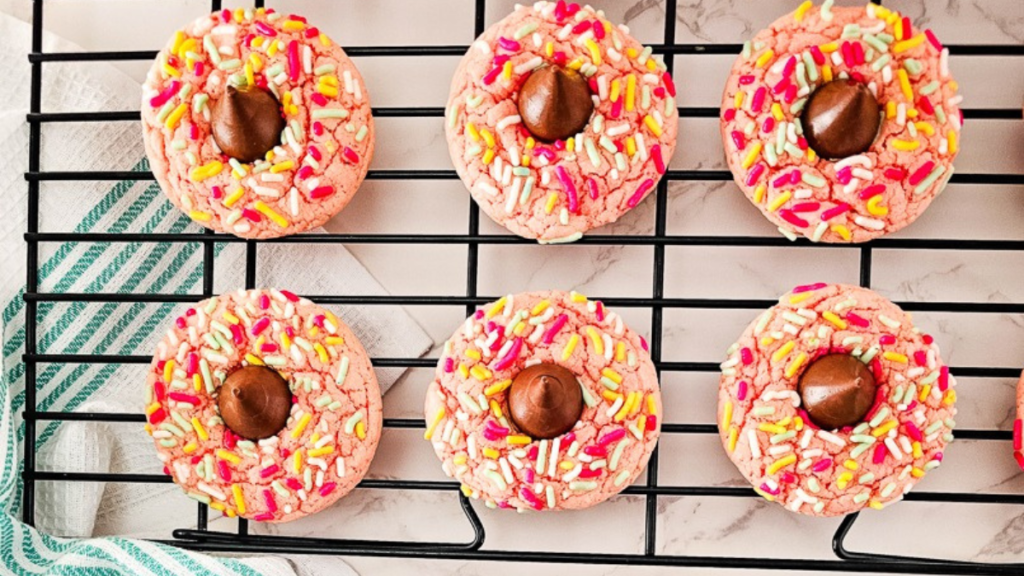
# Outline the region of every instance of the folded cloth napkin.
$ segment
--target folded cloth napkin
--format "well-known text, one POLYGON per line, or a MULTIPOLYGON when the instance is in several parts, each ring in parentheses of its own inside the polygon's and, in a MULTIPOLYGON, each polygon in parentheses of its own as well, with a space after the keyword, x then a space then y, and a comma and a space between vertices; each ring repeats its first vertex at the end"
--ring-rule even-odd
MULTIPOLYGON (((173 527, 188 527, 189 517, 168 509, 168 493, 177 489, 173 485, 37 482, 36 530, 20 523, 24 390, 25 306, 23 300, 26 258, 23 234, 27 225, 27 187, 22 175, 28 168, 28 106, 30 26, 0 13, 0 49, 15 66, 0 87, 0 138, 0 157, 6 161, 0 176, 0 201, 6 224, 0 231, 0 294, 2 341, 0 443, 5 465, 0 481, 0 550, 0 573, 95 573, 99 567, 135 573, 343 574, 351 570, 338 560, 219 559, 148 542, 117 537, 83 540, 59 538, 49 534, 82 538, 115 534, 166 539, 173 527)), ((41 292, 75 292, 199 294, 203 287, 203 246, 184 243, 48 243, 40 245, 38 271, 41 292)), ((40 230, 50 232, 197 232, 202 230, 172 207, 153 182, 42 182, 40 197, 40 230)), ((38 305, 37 345, 38 353, 148 355, 182 304, 61 302, 38 305)), ((40 422, 37 427, 37 469, 80 472, 160 472, 151 442, 138 425, 95 422, 40 422)), ((139 412, 144 396, 145 364, 39 364, 37 371, 37 409, 41 411, 139 412)), ((307 294, 337 293, 378 295, 386 292, 344 247, 270 244, 258 245, 257 286, 278 286, 307 294)), ((148 170, 137 122, 42 124, 41 170, 148 170)), ((46 64, 41 109, 50 112, 138 109, 139 84, 108 65, 46 64)), ((342 316, 372 356, 415 357, 430 349, 431 339, 400 307, 341 308, 342 316)), ((243 244, 215 244, 215 292, 238 289, 244 283, 245 249, 243 244)), ((53 36, 44 36, 44 51, 72 51, 78 48, 53 36)), ((402 368, 376 371, 384 391, 403 373, 402 368)))

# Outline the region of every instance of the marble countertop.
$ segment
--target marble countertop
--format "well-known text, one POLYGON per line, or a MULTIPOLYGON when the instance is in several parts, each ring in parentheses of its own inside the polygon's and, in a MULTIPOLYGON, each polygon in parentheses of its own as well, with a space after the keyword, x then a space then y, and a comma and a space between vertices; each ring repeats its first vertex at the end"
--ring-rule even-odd
MULTIPOLYGON (((657 551, 666 554, 832 559, 830 540, 839 520, 806 518, 753 498, 659 497, 657 551)), ((997 562, 1024 562, 1024 512, 1018 506, 909 503, 862 515, 847 543, 855 550, 997 562)), ((665 292, 667 297, 772 299, 795 284, 822 281, 858 283, 859 248, 670 247, 666 249, 665 292)), ((487 295, 546 288, 574 289, 595 297, 651 296, 653 249, 648 246, 583 246, 481 245, 479 253, 479 294, 487 295)), ((1024 302, 1024 252, 875 249, 871 287, 897 301, 1024 302)), ((472 533, 452 493, 359 490, 321 514, 282 526, 253 526, 259 533, 409 540, 468 541, 472 533)), ((405 44, 467 44, 473 39, 473 1, 317 0, 267 2, 276 9, 304 13, 344 45, 405 44)), ((644 499, 622 496, 585 512, 522 515, 476 507, 487 529, 486 549, 642 553, 644 499)), ((176 27, 208 9, 208 1, 51 0, 45 3, 47 28, 90 50, 155 49, 176 27)), ((348 209, 326 227, 337 233, 465 233, 470 200, 460 181, 373 181, 367 181, 348 209)), ((900 238, 1024 239, 1024 186, 952 184, 917 223, 895 235, 900 238)), ((1024 314, 918 313, 917 323, 934 335, 953 366, 1024 367, 1024 314)), ((366 245, 348 248, 394 294, 461 295, 466 285, 466 245, 366 245)), ((667 206, 669 234, 774 236, 776 232, 731 182, 670 182, 667 206)), ((1019 0, 887 1, 949 43, 1024 44, 1024 13, 1019 0)), ((375 106, 443 106, 458 57, 357 58, 375 106)), ((919 491, 1024 493, 1024 481, 1005 442, 959 440, 949 448, 944 466, 917 486, 919 491)), ((799 3, 794 0, 678 0, 677 42, 738 43, 799 3)), ((664 361, 717 362, 755 310, 669 309, 664 316, 664 361)), ((373 169, 451 169, 440 118, 381 118, 373 169)), ((713 435, 663 435, 658 482, 664 485, 745 486, 713 435)), ((956 169, 962 173, 1024 173, 1024 123, 1018 120, 968 120, 956 169)), ((950 63, 969 108, 1019 108, 1024 87, 1024 58, 953 56, 950 63)), ((669 574, 672 569, 488 563, 352 557, 347 560, 362 573, 475 574, 669 574)), ((958 427, 1010 430, 1015 380, 1004 378, 961 378, 958 427)), ((431 449, 417 430, 387 429, 369 476, 376 478, 445 479, 431 449)), ((668 373, 662 380, 667 422, 709 424, 714 422, 717 373, 668 373)), ((733 56, 681 55, 675 61, 680 106, 717 106, 733 56)), ((683 118, 672 169, 725 169, 715 118, 683 118)), ((613 22, 625 22, 644 43, 661 43, 666 0, 595 0, 613 22)), ((419 418, 431 369, 411 369, 385 397, 385 417, 419 418)), ((407 309, 439 345, 465 316, 462 306, 418 306, 407 309)), ((654 198, 600 233, 631 235, 653 233, 654 198)), ((623 314, 640 333, 650 336, 650 310, 630 309, 623 314)), ((488 1, 488 24, 512 10, 512 0, 488 1)), ((141 80, 149 63, 119 61, 118 68, 141 80)), ((0 7, 28 18, 24 0, 0 0, 0 7)), ((482 233, 505 233, 482 216, 482 233)), ((212 527, 232 530, 232 521, 221 520, 212 527)), ((725 574, 729 571, 692 570, 692 574, 725 574)), ((195 523, 192 511, 178 525, 195 523)))

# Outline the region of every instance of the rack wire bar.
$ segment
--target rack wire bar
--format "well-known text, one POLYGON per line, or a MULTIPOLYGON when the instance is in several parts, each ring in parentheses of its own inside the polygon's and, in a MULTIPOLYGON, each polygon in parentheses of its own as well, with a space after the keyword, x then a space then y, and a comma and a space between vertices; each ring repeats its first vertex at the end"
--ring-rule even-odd
MULTIPOLYGON (((38 305, 45 302, 188 303, 213 296, 215 272, 214 254, 217 244, 245 243, 244 287, 254 288, 261 243, 342 244, 465 245, 467 284, 463 295, 310 295, 311 300, 325 304, 461 307, 467 314, 496 297, 479 294, 479 246, 535 243, 515 236, 480 233, 480 212, 475 203, 470 203, 466 234, 306 234, 258 242, 205 230, 200 233, 88 233, 40 232, 39 221, 41 182, 66 181, 152 181, 152 173, 143 171, 46 171, 40 165, 41 126, 77 122, 137 122, 140 111, 43 112, 41 104, 43 64, 151 60, 157 51, 42 52, 44 0, 33 0, 33 21, 29 123, 28 221, 24 238, 27 246, 25 376, 23 521, 34 523, 35 482, 94 482, 167 483, 173 480, 162 474, 68 472, 36 468, 36 423, 84 421, 138 424, 146 421, 142 413, 54 412, 37 410, 37 367, 41 364, 148 364, 150 356, 137 355, 41 353, 37 350, 38 305), (202 290, 196 294, 53 293, 40 291, 38 272, 41 243, 98 242, 197 244, 202 247, 202 290)), ((207 507, 198 503, 196 528, 179 528, 163 543, 200 551, 330 554, 472 560, 823 571, 999 575, 1022 574, 1024 564, 996 564, 886 555, 849 549, 846 542, 860 514, 847 515, 833 535, 832 551, 837 559, 776 558, 675 555, 658 552, 657 513, 660 496, 753 498, 757 495, 747 486, 667 485, 658 482, 659 452, 653 452, 644 482, 628 487, 623 494, 644 499, 643 552, 628 554, 552 552, 504 550, 486 539, 486 531, 470 500, 461 493, 458 482, 400 479, 363 479, 359 489, 451 492, 455 496, 474 536, 466 542, 389 541, 250 535, 248 521, 239 520, 236 533, 209 530, 207 507)), ((677 246, 724 247, 790 247, 798 249, 857 250, 859 258, 859 284, 870 288, 875 250, 1024 251, 1024 240, 932 239, 881 238, 860 246, 792 242, 782 237, 674 235, 667 233, 668 182, 673 181, 729 182, 733 176, 727 170, 669 170, 656 189, 653 233, 648 235, 587 235, 578 245, 651 246, 653 269, 650 297, 604 297, 608 305, 651 310, 651 352, 657 372, 708 373, 719 370, 716 362, 666 361, 662 358, 665 309, 764 309, 775 300, 667 297, 665 286, 666 248, 677 246)), ((670 72, 676 55, 734 55, 742 49, 740 44, 675 43, 677 2, 667 0, 662 43, 652 46, 655 53, 664 55, 670 72)), ((918 492, 906 494, 905 501, 1012 506, 1024 506, 1024 493, 918 492)), ((353 57, 460 57, 468 45, 412 45, 408 46, 351 46, 345 51, 353 57)), ((898 302, 910 311, 986 314, 1024 314, 1024 302, 898 302)), ((991 56, 1024 57, 1024 45, 995 44, 948 45, 956 57, 991 56)), ((455 170, 370 170, 369 180, 456 180, 455 170)), ((956 173, 952 183, 1024 187, 1024 173, 956 173)), ((444 107, 377 107, 372 114, 379 118, 442 118, 444 107)), ((1011 379, 1017 377, 1017 368, 956 365, 950 371, 960 377, 1011 379)), ((964 110, 967 121, 1019 121, 1022 112, 1015 108, 973 108, 964 110)), ((956 436, 964 440, 1007 442, 1013 437, 1008 430, 959 429, 956 436)), ((717 425, 664 423, 665 435, 717 435, 717 425)), ((374 358, 370 359, 376 367, 431 368, 436 358, 374 358)), ((384 418, 386 429, 424 429, 423 418, 384 418)), ((719 110, 713 107, 679 107, 681 118, 718 118, 719 110)), ((474 0, 473 36, 483 33, 486 22, 486 0, 474 0)), ((220 10, 221 0, 211 0, 211 11, 220 10)))

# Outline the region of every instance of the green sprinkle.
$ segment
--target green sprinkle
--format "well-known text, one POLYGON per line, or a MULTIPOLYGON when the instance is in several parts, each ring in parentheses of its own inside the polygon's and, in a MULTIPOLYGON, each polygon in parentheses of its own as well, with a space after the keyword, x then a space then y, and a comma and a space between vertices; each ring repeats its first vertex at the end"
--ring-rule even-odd
POLYGON ((930 435, 936 432, 942 428, 943 423, 941 420, 935 422, 928 426, 925 430, 925 435, 930 435))
POLYGON ((584 146, 590 161, 594 167, 599 168, 601 165, 601 158, 596 149, 592 141, 588 138, 584 138, 584 146))
POLYGON ((883 57, 888 55, 883 53, 888 52, 888 45, 880 40, 875 36, 870 34, 863 34, 863 41, 867 44, 875 49, 879 52, 884 54, 883 57))
POLYGON ((848 38, 859 37, 861 34, 861 29, 859 25, 855 24, 848 24, 844 26, 841 36, 843 38, 848 38))
POLYGON ((193 113, 198 114, 202 112, 206 105, 208 101, 209 97, 207 94, 198 94, 193 100, 193 105, 192 107, 193 113))
POLYGON ((349 111, 342 109, 333 109, 324 108, 313 110, 311 114, 312 119, 346 119, 349 115, 349 111))
POLYGON ((744 59, 749 59, 752 54, 752 43, 748 40, 743 43, 742 51, 741 54, 744 59))
POLYGON ((226 71, 233 70, 241 67, 243 62, 239 59, 230 59, 232 60, 221 61, 217 66, 218 69, 226 71))
POLYGON ((613 154, 617 151, 617 149, 612 141, 606 136, 602 135, 599 140, 601 147, 613 154))
POLYGON ((872 63, 871 68, 873 71, 878 72, 891 61, 891 56, 888 54, 884 54, 872 63))
POLYGON ((911 75, 917 75, 922 71, 923 67, 918 61, 914 59, 909 58, 904 60, 903 65, 907 72, 911 75))
POLYGON ((217 48, 214 44, 210 36, 206 35, 203 40, 203 44, 204 48, 209 55, 214 65, 219 65, 221 61, 221 56, 217 48))
POLYGON ((267 77, 271 78, 275 77, 284 72, 285 68, 283 64, 277 64, 266 68, 265 73, 267 77))
POLYGON ((921 194, 937 181, 945 169, 942 165, 937 165, 927 177, 914 188, 914 194, 917 195, 921 194))
POLYGON ((884 32, 879 32, 881 33, 876 34, 876 38, 887 44, 891 44, 894 40, 893 36, 889 34, 884 32))
POLYGON ((813 82, 818 80, 818 74, 817 67, 811 54, 808 50, 802 53, 802 58, 804 62, 809 80, 813 82))
POLYGON ((882 489, 881 496, 884 498, 888 498, 894 492, 896 488, 896 484, 894 482, 890 482, 882 489))
POLYGON ((187 496, 192 499, 200 502, 204 504, 209 505, 211 501, 210 497, 203 494, 192 492, 186 492, 187 496))
POLYGON ((923 95, 929 95, 933 93, 940 88, 940 83, 936 80, 927 84, 919 89, 919 92, 923 95))
POLYGON ((595 489, 597 487, 597 483, 593 481, 572 481, 569 486, 571 490, 576 491, 587 491, 595 489))
POLYGON ((776 410, 775 406, 756 406, 752 411, 755 416, 766 416, 775 414, 776 410))
POLYGON ((355 140, 358 142, 362 142, 365 138, 368 133, 368 128, 363 124, 358 131, 355 136, 355 140))
POLYGON ((786 441, 795 437, 797 433, 795 430, 791 430, 781 434, 773 435, 770 439, 771 444, 778 444, 786 441))
POLYGON ((853 499, 855 503, 860 504, 868 500, 870 492, 864 492, 856 495, 853 499))
POLYGON ((529 23, 524 25, 517 30, 514 35, 514 40, 519 40, 537 30, 538 26, 537 23, 529 23))
POLYGON ((589 407, 593 407, 597 405, 597 401, 596 400, 587 388, 587 387, 580 384, 581 389, 584 402, 589 407))
POLYGON ((858 482, 861 484, 866 484, 870 483, 874 481, 875 477, 874 473, 866 473, 859 477, 858 482))
POLYGON ((855 443, 861 444, 865 444, 869 445, 873 444, 877 441, 873 436, 862 434, 855 434, 850 436, 850 440, 855 443))
POLYGON ((853 448, 850 453, 851 457, 855 459, 864 454, 867 450, 871 448, 871 444, 863 443, 865 444, 860 444, 853 448))
POLYGON ((161 439, 159 442, 161 446, 169 448, 177 445, 177 440, 170 438, 165 439, 161 439))
POLYGON ((156 117, 157 121, 163 123, 171 112, 175 107, 173 100, 169 101, 161 108, 156 117))
POLYGON ((534 176, 530 176, 526 179, 519 201, 520 204, 525 204, 529 198, 535 181, 534 176))
POLYGON ((314 69, 314 74, 318 76, 328 74, 333 72, 336 70, 336 66, 333 64, 324 64, 314 69))
POLYGON ((812 174, 808 172, 804 172, 801 176, 801 181, 811 186, 817 188, 823 187, 826 183, 826 180, 823 178, 812 174))
POLYGON ((602 376, 600 381, 602 385, 609 389, 613 391, 619 389, 619 384, 618 384, 606 376, 602 376))
POLYGON ((172 149, 179 151, 185 149, 187 145, 184 140, 177 139, 177 140, 172 141, 171 145, 172 149))
POLYGON ((328 395, 325 394, 318 399, 315 403, 316 406, 321 408, 326 406, 332 402, 332 398, 328 395))

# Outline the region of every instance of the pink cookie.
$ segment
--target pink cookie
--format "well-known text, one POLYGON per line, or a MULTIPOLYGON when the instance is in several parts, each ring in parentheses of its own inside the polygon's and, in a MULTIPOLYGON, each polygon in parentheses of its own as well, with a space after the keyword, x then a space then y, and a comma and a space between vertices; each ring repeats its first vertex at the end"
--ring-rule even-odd
POLYGON ((535 292, 509 295, 476 312, 447 343, 426 397, 425 411, 428 427, 424 437, 432 442, 446 474, 462 482, 464 494, 503 508, 550 510, 587 508, 620 492, 642 473, 660 434, 660 393, 656 373, 644 340, 625 325, 619 316, 606 310, 602 304, 575 293, 535 292), (513 381, 523 370, 541 363, 555 364, 571 371, 582 392, 582 413, 569 431, 549 439, 534 439, 524 434, 512 420, 517 414, 509 401, 513 381))
POLYGON ((1014 457, 1021 469, 1024 470, 1024 439, 1021 438, 1024 436, 1024 372, 1022 374, 1017 387, 1017 416, 1014 422, 1013 433, 1013 451, 1014 457))
POLYGON ((518 235, 544 243, 573 242, 590 229, 615 221, 653 191, 674 151, 677 131, 675 88, 664 64, 628 34, 627 28, 612 26, 599 10, 559 1, 523 6, 485 31, 473 44, 455 72, 446 111, 446 134, 454 166, 477 203, 491 218, 518 235), (589 120, 577 134, 548 143, 533 137, 521 118, 518 105, 522 84, 537 70, 551 66, 580 72, 586 79, 595 106, 589 120))
POLYGON ((198 303, 181 315, 159 344, 147 380, 147 429, 153 437, 166 472, 193 498, 227 514, 260 521, 283 522, 322 510, 353 489, 366 473, 382 432, 382 409, 380 391, 367 354, 351 330, 328 311, 287 291, 253 290, 230 293, 198 303), (293 398, 285 426, 275 435, 254 441, 241 438, 225 425, 219 409, 219 392, 229 375, 245 366, 273 367, 285 380, 293 398))
POLYGON ((285 16, 270 9, 246 10, 227 10, 202 17, 178 32, 157 57, 143 88, 142 116, 146 149, 154 175, 171 201, 195 221, 208 228, 246 238, 272 238, 298 233, 324 224, 350 201, 366 174, 373 153, 374 131, 367 93, 360 74, 343 50, 299 16, 285 16), (223 153, 213 135, 211 113, 229 86, 267 89, 277 98, 285 123, 278 144, 264 157, 248 164, 223 153))
MULTIPOLYGON (((728 163, 740 188, 788 238, 804 236, 816 242, 863 242, 903 228, 915 220, 944 188, 952 174, 962 122, 956 83, 948 73, 948 52, 930 30, 914 30, 908 18, 880 6, 832 8, 830 2, 815 10, 807 1, 792 14, 784 16, 744 45, 723 93, 721 129, 728 163), (815 94, 832 80, 850 79, 867 87, 879 109, 880 127, 872 141, 870 131, 861 152, 830 159, 808 145, 808 117, 815 94)), ((875 114, 866 119, 846 120, 854 128, 835 132, 848 140, 835 143, 850 147, 857 131, 875 122, 875 114)))
POLYGON ((938 349, 930 336, 921 334, 912 324, 911 317, 894 304, 868 289, 844 285, 818 284, 798 287, 780 299, 780 303, 760 315, 729 350, 722 370, 718 414, 721 437, 730 457, 759 494, 798 512, 821 517, 852 513, 867 506, 878 509, 902 498, 925 473, 940 465, 954 426, 955 381, 939 357, 938 349), (853 425, 829 431, 816 427, 809 412, 813 397, 798 392, 798 384, 821 358, 848 355, 865 364, 877 385, 875 400, 865 403, 866 414, 853 425))

